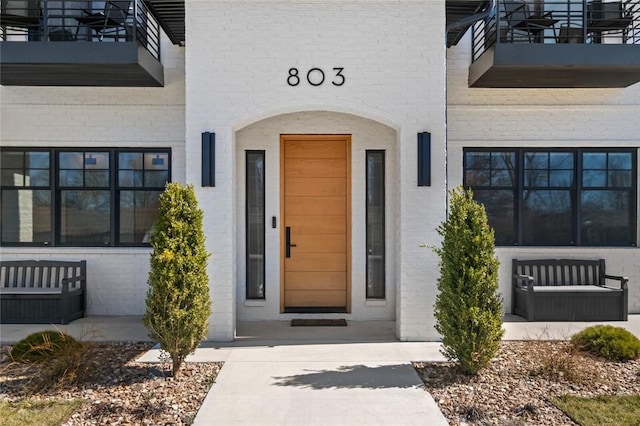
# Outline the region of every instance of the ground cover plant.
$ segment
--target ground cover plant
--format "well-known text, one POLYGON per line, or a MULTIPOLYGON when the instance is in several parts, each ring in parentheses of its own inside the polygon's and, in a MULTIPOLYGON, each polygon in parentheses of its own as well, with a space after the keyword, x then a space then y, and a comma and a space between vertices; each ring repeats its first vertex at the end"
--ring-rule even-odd
POLYGON ((569 416, 573 420, 583 426, 637 426, 640 422, 640 395, 618 396, 599 396, 591 398, 587 398, 567 395, 554 398, 553 402, 569 416))
POLYGON ((14 402, 0 400, 0 421, 3 426, 56 426, 67 420, 82 404, 82 400, 60 401, 49 400, 45 401, 28 399, 25 399, 14 402))

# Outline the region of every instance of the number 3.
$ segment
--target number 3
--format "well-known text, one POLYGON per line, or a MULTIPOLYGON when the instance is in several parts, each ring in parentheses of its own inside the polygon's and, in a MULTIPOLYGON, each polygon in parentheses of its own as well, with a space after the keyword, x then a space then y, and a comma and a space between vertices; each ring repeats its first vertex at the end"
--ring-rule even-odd
POLYGON ((342 86, 345 82, 345 78, 343 74, 342 76, 342 71, 345 69, 342 67, 334 67, 333 70, 336 71, 335 77, 339 77, 340 78, 339 82, 333 81, 332 82, 333 85, 336 86, 342 86))

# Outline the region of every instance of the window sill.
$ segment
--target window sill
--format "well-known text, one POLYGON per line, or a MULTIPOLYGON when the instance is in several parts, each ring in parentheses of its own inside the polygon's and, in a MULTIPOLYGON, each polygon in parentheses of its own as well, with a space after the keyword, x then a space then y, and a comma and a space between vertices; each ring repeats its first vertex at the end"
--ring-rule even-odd
POLYGON ((370 299, 371 300, 366 300, 365 305, 368 307, 383 307, 387 306, 387 301, 383 299, 378 300, 370 299))
POLYGON ((261 300, 245 300, 244 305, 246 307, 262 307, 266 306, 266 300, 265 300, 259 299, 261 300))

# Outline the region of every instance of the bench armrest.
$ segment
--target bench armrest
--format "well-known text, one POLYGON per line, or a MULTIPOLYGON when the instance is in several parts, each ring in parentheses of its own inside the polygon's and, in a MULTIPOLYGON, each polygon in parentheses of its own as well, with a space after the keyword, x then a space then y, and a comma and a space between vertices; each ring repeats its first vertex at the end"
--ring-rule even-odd
POLYGON ((532 276, 519 274, 513 274, 513 278, 515 281, 516 286, 521 287, 529 287, 533 286, 533 283, 534 279, 532 276), (520 281, 527 281, 524 285, 520 283, 522 282, 520 281))
POLYGON ((83 284, 87 278, 83 275, 77 275, 79 276, 70 277, 62 279, 61 282, 62 286, 67 288, 71 287, 71 283, 77 282, 81 283, 80 287, 75 289, 85 289, 83 284))
POLYGON ((627 289, 628 287, 628 277, 620 276, 608 275, 606 274, 602 276, 605 279, 615 280, 620 281, 620 288, 623 289, 627 289))

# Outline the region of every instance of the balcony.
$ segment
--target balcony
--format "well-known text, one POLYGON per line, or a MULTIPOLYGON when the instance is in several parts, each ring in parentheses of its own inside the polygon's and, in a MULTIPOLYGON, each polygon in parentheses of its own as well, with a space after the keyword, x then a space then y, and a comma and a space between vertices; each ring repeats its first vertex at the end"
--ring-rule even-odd
POLYGON ((0 20, 0 84, 5 85, 38 86, 111 86, 134 87, 158 87, 164 85, 164 73, 160 55, 160 32, 158 22, 142 0, 118 1, 98 1, 44 0, 40 1, 2 0, 0 20))
POLYGON ((484 20, 476 23, 473 28, 472 63, 469 70, 469 87, 512 88, 612 88, 627 87, 640 81, 640 0, 609 1, 605 0, 560 0, 542 1, 498 0, 496 9, 484 20))

